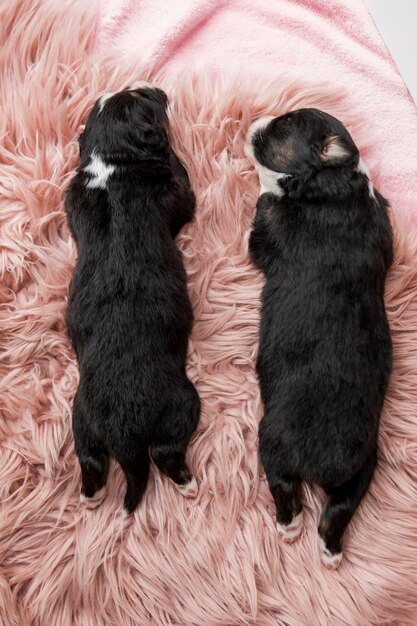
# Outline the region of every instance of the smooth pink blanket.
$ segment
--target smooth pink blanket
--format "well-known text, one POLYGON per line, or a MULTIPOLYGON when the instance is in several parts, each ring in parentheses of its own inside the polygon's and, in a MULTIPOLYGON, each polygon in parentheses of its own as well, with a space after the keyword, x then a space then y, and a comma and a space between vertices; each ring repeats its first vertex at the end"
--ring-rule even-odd
POLYGON ((271 79, 290 71, 306 80, 322 82, 327 81, 346 90, 353 107, 362 106, 363 116, 379 139, 366 156, 372 174, 380 176, 380 189, 389 199, 395 211, 415 212, 416 202, 417 152, 417 118, 415 105, 362 0, 158 0, 102 0, 101 30, 98 37, 99 50, 121 63, 135 64, 143 70, 144 65, 152 71, 163 70, 174 76, 193 71, 219 72, 226 77, 239 71, 245 76, 258 76, 264 74, 271 79))

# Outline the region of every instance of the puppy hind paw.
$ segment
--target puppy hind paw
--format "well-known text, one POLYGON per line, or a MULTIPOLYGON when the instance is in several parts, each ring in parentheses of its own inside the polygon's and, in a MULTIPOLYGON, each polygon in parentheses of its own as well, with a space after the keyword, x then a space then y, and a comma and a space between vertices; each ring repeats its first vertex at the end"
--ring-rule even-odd
POLYGON ((96 492, 92 497, 87 497, 81 491, 80 497, 80 501, 86 508, 93 509, 97 508, 103 501, 105 497, 106 493, 106 488, 104 485, 101 489, 96 492))
POLYGON ((338 568, 342 562, 343 554, 342 552, 336 553, 332 553, 326 546, 322 538, 320 538, 319 544, 320 554, 320 558, 322 563, 326 569, 330 570, 334 570, 338 568))
POLYGON ((120 516, 122 520, 124 520, 128 519, 131 515, 132 511, 131 511, 127 508, 124 506, 122 509, 120 516))
POLYGON ((292 543, 298 539, 301 536, 303 528, 303 514, 302 510, 299 514, 294 517, 290 524, 286 525, 281 524, 277 521, 276 526, 277 530, 280 537, 285 543, 292 543))
POLYGON ((174 483, 177 489, 184 497, 189 498, 195 498, 198 494, 198 484, 196 478, 192 477, 190 481, 184 484, 180 484, 174 483))

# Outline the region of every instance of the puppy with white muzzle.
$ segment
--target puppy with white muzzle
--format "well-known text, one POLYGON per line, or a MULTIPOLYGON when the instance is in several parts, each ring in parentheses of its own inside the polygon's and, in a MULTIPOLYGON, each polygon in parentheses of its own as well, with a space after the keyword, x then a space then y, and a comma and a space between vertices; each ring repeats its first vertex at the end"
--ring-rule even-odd
POLYGON ((195 207, 195 199, 186 171, 170 146, 166 94, 159 89, 142 83, 117 93, 105 94, 94 105, 80 139, 80 164, 67 192, 65 207, 71 232, 77 244, 78 256, 70 289, 66 325, 79 363, 80 381, 73 403, 73 433, 82 475, 81 500, 91 507, 98 506, 104 497, 109 457, 116 459, 123 469, 128 484, 123 507, 126 513, 132 512, 141 499, 147 484, 151 457, 158 468, 172 480, 184 495, 194 497, 198 487, 185 461, 187 445, 198 423, 200 408, 199 397, 185 370, 188 342, 193 319, 182 258, 174 240, 181 227, 193 218, 195 207))
POLYGON ((386 274, 392 262, 392 238, 386 200, 372 187, 353 140, 341 122, 329 115, 315 109, 301 109, 282 116, 259 119, 249 129, 245 151, 257 170, 261 187, 250 242, 251 257, 266 279, 262 295, 260 341, 257 368, 264 410, 259 429, 260 456, 276 506, 278 530, 284 541, 292 542, 301 534, 303 525, 300 486, 303 480, 321 485, 328 497, 320 520, 319 531, 322 563, 329 568, 336 568, 342 560, 342 537, 347 526, 370 484, 377 461, 377 440, 379 421, 391 369, 391 338, 384 305, 384 289, 386 274))

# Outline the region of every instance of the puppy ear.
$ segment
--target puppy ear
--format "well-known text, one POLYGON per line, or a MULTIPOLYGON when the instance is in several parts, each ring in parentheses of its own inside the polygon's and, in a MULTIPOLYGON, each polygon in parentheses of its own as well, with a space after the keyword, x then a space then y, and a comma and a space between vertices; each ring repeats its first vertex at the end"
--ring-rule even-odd
POLYGON ((356 146, 353 143, 351 144, 343 137, 339 135, 333 135, 325 138, 323 142, 320 154, 320 159, 324 164, 333 165, 342 165, 347 163, 356 157, 358 153, 356 146))

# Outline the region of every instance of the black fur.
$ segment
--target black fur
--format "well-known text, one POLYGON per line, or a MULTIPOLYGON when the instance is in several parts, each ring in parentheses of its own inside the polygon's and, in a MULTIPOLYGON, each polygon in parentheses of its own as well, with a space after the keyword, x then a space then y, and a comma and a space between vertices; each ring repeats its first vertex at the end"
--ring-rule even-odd
POLYGON ((252 137, 252 146, 256 160, 266 168, 290 175, 279 182, 284 194, 264 193, 259 197, 249 249, 254 262, 267 278, 263 292, 259 351, 257 369, 265 412, 259 428, 260 455, 276 505, 278 522, 286 526, 301 509, 300 482, 304 479, 321 485, 329 498, 321 519, 319 531, 330 553, 340 553, 343 532, 369 485, 376 464, 378 424, 391 369, 391 340, 384 304, 384 288, 386 273, 392 262, 392 238, 386 200, 376 190, 374 199, 370 194, 367 177, 357 170, 359 154, 350 136, 339 120, 313 109, 304 109, 274 120, 252 137), (329 145, 333 142, 337 144, 334 157, 329 145))
POLYGON ((67 316, 67 328, 78 359, 80 380, 73 407, 73 427, 76 450, 82 470, 82 493, 89 498, 105 485, 109 455, 120 463, 127 480, 125 508, 129 513, 138 504, 146 487, 149 470, 149 452, 157 466, 178 484, 185 484, 192 478, 184 460, 187 444, 197 425, 200 409, 199 397, 185 370, 188 341, 193 319, 182 258, 174 239, 181 227, 192 218, 195 210, 195 200, 186 171, 170 147, 165 93, 157 89, 143 89, 118 92, 106 102, 101 113, 99 100, 94 106, 80 140, 80 165, 67 193, 65 205, 70 229, 78 248, 78 257, 70 289, 67 316), (94 153, 116 169, 107 179, 105 189, 86 187, 93 177, 85 171, 94 153))

